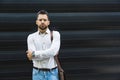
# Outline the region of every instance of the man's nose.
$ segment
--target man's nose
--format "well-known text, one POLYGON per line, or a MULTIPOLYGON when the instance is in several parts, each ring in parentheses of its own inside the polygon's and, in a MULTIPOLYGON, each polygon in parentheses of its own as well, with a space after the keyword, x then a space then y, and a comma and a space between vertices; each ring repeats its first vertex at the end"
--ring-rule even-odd
POLYGON ((43 23, 44 23, 44 20, 40 21, 43 23))

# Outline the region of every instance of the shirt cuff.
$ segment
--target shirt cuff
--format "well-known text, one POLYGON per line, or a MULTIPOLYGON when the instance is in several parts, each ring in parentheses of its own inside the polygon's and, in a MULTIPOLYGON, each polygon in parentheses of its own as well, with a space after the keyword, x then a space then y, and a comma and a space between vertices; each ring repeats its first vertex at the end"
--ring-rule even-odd
POLYGON ((35 51, 32 52, 32 57, 35 57, 35 51))

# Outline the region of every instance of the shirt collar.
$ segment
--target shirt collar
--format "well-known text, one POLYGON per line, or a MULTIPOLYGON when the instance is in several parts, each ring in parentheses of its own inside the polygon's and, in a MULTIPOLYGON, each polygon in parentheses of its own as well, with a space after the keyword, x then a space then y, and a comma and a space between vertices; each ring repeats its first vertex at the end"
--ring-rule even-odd
MULTIPOLYGON (((50 32, 49 28, 47 28, 46 32, 43 34, 49 34, 50 32)), ((39 35, 42 34, 39 30, 38 33, 39 35)))

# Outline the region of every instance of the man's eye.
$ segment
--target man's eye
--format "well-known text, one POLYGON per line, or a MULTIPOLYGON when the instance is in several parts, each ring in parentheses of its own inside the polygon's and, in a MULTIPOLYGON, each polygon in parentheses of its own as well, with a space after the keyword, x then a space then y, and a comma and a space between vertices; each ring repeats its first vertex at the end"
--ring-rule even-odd
POLYGON ((39 21, 42 21, 42 19, 39 19, 39 21))
POLYGON ((47 21, 45 18, 44 21, 47 21))

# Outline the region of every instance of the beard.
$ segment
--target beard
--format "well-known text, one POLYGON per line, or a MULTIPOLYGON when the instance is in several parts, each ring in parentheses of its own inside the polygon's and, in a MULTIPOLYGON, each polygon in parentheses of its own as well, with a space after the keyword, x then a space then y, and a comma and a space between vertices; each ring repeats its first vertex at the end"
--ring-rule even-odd
POLYGON ((47 28, 47 26, 43 24, 41 25, 39 25, 38 28, 42 30, 46 30, 47 28))

